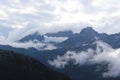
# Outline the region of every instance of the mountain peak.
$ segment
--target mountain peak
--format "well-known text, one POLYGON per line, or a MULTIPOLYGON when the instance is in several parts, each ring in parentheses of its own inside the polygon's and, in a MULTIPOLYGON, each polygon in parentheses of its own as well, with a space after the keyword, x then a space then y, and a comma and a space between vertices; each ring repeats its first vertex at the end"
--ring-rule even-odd
POLYGON ((82 29, 80 33, 81 34, 95 34, 99 32, 97 32, 91 27, 87 27, 83 29, 82 29))
POLYGON ((44 40, 44 36, 39 33, 40 32, 35 32, 35 33, 28 35, 24 37, 20 40, 18 41, 20 42, 24 42, 31 41, 35 40, 42 41, 44 40))

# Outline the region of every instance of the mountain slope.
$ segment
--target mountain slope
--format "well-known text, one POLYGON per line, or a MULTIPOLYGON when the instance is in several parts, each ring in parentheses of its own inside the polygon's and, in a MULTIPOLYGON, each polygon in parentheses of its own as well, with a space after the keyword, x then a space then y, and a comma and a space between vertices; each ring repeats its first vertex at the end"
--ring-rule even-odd
POLYGON ((0 50, 0 79, 3 80, 70 80, 70 79, 59 73, 48 68, 41 63, 27 56, 21 55, 12 51, 6 51, 0 50))
MULTIPOLYGON (((68 37, 68 39, 64 41, 63 41, 60 43, 54 44, 57 46, 61 48, 61 47, 64 48, 62 47, 67 48, 71 48, 69 49, 74 48, 74 49, 77 48, 87 46, 92 45, 93 42, 94 44, 94 42, 99 40, 107 43, 113 47, 116 48, 120 47, 120 33, 114 34, 109 35, 105 33, 99 33, 96 31, 91 27, 87 27, 83 29, 82 29, 80 33, 73 34, 73 32, 71 31, 62 31, 54 33, 47 33, 43 35, 41 35, 37 32, 33 34, 26 36, 20 40, 18 41, 21 42, 35 41, 33 42, 37 41, 36 40, 40 42, 44 42, 43 43, 45 42, 45 37, 43 36, 54 37, 59 37, 57 38, 62 37, 68 37)), ((52 43, 51 41, 50 43, 52 43)))
POLYGON ((92 42, 96 41, 99 36, 99 33, 95 31, 90 27, 86 27, 88 28, 84 28, 79 34, 76 34, 72 37, 58 45, 59 47, 59 45, 62 46, 71 48, 75 48, 80 47, 84 45, 88 45, 94 43, 92 42))
POLYGON ((74 36, 59 44, 57 45, 61 47, 71 48, 75 48, 88 46, 93 44, 94 42, 99 40, 100 41, 106 42, 107 43, 113 47, 114 48, 119 48, 120 46, 120 33, 114 34, 109 35, 105 33, 100 33, 96 32, 93 28, 92 30, 92 27, 88 27, 83 29, 82 30, 79 34, 75 34, 74 36))
POLYGON ((18 41, 21 42, 25 42, 37 40, 40 41, 44 41, 44 36, 39 34, 37 31, 36 33, 32 34, 26 36, 20 40, 18 41))

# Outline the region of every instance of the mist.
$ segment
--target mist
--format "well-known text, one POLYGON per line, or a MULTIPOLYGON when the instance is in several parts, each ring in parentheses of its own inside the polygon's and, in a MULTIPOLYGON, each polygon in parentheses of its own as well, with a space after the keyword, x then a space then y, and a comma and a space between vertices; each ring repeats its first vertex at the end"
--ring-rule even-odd
POLYGON ((47 44, 39 42, 40 41, 30 41, 26 42, 0 42, 0 45, 7 45, 17 48, 24 48, 25 49, 34 48, 40 51, 45 50, 50 50, 57 49, 57 47, 52 44, 48 43, 47 44))
POLYGON ((83 65, 88 64, 88 63, 93 65, 96 64, 108 63, 107 68, 107 72, 104 72, 102 73, 103 77, 116 77, 120 76, 120 48, 116 49, 114 49, 109 45, 106 43, 99 41, 95 42, 95 43, 97 46, 95 50, 91 49, 90 48, 85 51, 78 52, 72 51, 67 51, 63 56, 59 56, 59 54, 54 60, 50 60, 48 61, 50 65, 51 65, 57 68, 63 68, 67 65, 68 65, 70 61, 73 61, 73 64, 76 65, 83 65))

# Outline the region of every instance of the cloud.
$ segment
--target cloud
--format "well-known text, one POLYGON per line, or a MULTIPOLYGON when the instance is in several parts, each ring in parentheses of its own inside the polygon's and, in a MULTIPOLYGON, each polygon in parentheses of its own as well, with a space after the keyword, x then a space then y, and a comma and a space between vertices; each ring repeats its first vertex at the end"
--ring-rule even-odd
POLYGON ((9 27, 5 26, 4 26, 0 24, 0 35, 6 37, 10 34, 8 33, 14 30, 9 27))
POLYGON ((68 39, 67 37, 52 37, 44 36, 45 38, 45 42, 49 43, 50 42, 60 43, 68 39))
MULTIPOLYGON (((74 29, 73 33, 74 32, 77 33, 75 32, 79 33, 84 26, 88 26, 82 23, 79 23, 82 25, 76 24, 71 24, 57 25, 51 26, 53 25, 49 26, 47 26, 41 27, 44 25, 40 25, 40 26, 36 24, 35 25, 33 24, 28 24, 29 27, 20 28, 18 29, 14 29, 13 31, 9 32, 9 34, 7 38, 7 41, 13 41, 11 42, 16 41, 17 41, 26 36, 34 33, 37 32, 43 35, 43 34, 47 33, 63 31, 66 30, 64 31, 71 30, 73 27, 74 29), (80 28, 80 29, 77 28, 81 27, 80 28), (55 28, 50 28, 53 27, 55 28), (35 26, 37 27, 34 27, 35 26), (62 27, 64 28, 61 28, 62 27)), ((61 41, 66 40, 62 38, 54 38, 55 39, 58 41, 58 39, 60 40, 61 39, 61 41)), ((48 39, 46 36, 47 40, 48 40, 48 39)), ((50 37, 49 39, 51 39, 50 37)))
MULTIPOLYGON (((52 44, 47 43, 49 44, 42 43, 36 40, 32 41, 30 41, 22 43, 23 42, 3 42, 5 43, 1 42, 0 43, 2 45, 9 45, 16 48, 24 48, 25 49, 34 48, 41 51, 44 50, 50 50, 57 49, 57 47, 52 44)), ((2 37, 0 37, 0 41, 3 40, 5 39, 2 37)))
POLYGON ((52 44, 46 44, 44 48, 41 50, 53 50, 58 48, 52 44))
MULTIPOLYGON (((39 27, 50 26, 50 28, 56 28, 61 29, 59 28, 63 28, 66 26, 59 26, 57 27, 52 25, 56 25, 73 24, 77 24, 82 25, 78 23, 91 24, 96 30, 104 32, 111 33, 120 32, 118 28, 119 28, 119 23, 115 20, 119 21, 120 12, 119 7, 120 9, 120 4, 119 6, 120 1, 116 0, 77 0, 55 0, 50 0, 52 1, 46 0, 19 0, 13 1, 15 0, 7 1, 9 0, 5 0, 0 2, 0 21, 0 25, 8 26, 9 27, 19 29, 17 28, 22 28, 26 27, 26 25, 20 25, 27 22, 29 24, 36 25, 32 28, 36 28, 39 26, 39 27), (117 28, 114 29, 113 26, 117 28), (107 32, 106 30, 105 28, 107 28, 107 32), (38 26, 36 26, 37 24, 38 26), (113 28, 114 30, 112 30, 113 28), (41 26, 42 25, 44 26, 41 26), (109 27, 111 28, 108 28, 109 27)), ((82 27, 80 26, 76 28, 79 30, 82 27)), ((74 30, 74 28, 70 29, 73 30, 74 30)), ((29 26, 29 25, 27 26, 28 28, 29 26)), ((66 27, 69 28, 69 27, 70 26, 66 27)), ((42 29, 41 27, 40 29, 42 29)))
POLYGON ((93 26, 94 29, 100 32, 105 32, 110 34, 113 33, 120 32, 119 28, 120 12, 120 1, 116 0, 14 0, 8 1, 10 0, 5 0, 0 2, 0 35, 7 37, 9 38, 6 40, 14 41, 18 40, 24 36, 31 32, 33 32, 36 30, 40 32, 41 33, 51 32, 65 30, 71 30, 75 32, 80 32, 81 29, 87 26, 93 26), (4 30, 3 28, 4 26, 4 30))
POLYGON ((22 23, 18 23, 14 24, 10 27, 15 28, 17 27, 18 28, 24 28, 28 23, 29 22, 24 22, 22 23))
POLYGON ((1 42, 5 41, 5 37, 0 35, 0 42, 1 42))
POLYGON ((56 56, 58 57, 53 60, 50 60, 48 61, 50 65, 51 63, 51 65, 56 67, 59 68, 63 68, 67 65, 68 65, 70 61, 74 61, 73 62, 74 65, 78 64, 80 65, 89 64, 87 63, 92 64, 97 64, 108 63, 109 65, 107 67, 107 72, 103 72, 103 77, 116 77, 120 76, 120 57, 119 59, 120 55, 120 49, 118 48, 119 49, 114 49, 109 45, 103 42, 96 42, 97 45, 96 50, 91 49, 87 49, 87 51, 82 51, 77 53, 73 51, 68 51, 65 55, 61 56, 56 56))

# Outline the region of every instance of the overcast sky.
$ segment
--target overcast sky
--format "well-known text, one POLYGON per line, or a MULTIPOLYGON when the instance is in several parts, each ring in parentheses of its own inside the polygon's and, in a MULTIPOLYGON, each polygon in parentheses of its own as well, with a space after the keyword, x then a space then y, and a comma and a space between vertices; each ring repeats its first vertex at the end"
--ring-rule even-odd
POLYGON ((22 35, 18 33, 21 33, 26 32, 34 30, 38 30, 42 33, 49 31, 64 30, 68 30, 70 29, 74 31, 80 31, 82 27, 91 26, 96 30, 100 32, 113 33, 120 32, 120 28, 119 30, 120 24, 120 0, 1 0, 0 3, 0 39, 1 39, 8 36, 9 37, 17 37, 17 35, 22 35))

